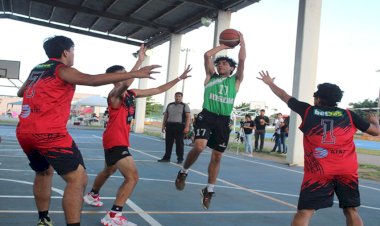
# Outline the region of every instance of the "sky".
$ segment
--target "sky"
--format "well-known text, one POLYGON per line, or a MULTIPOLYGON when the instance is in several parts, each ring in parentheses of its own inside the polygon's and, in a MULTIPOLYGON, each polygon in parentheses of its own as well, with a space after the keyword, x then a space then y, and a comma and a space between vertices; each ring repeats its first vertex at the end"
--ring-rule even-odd
MULTIPOLYGON (((320 30, 317 75, 317 83, 328 82, 338 84, 345 93, 339 107, 346 108, 350 102, 358 102, 367 99, 374 100, 379 96, 380 80, 380 61, 380 0, 322 0, 322 10, 320 30)), ((277 98, 266 85, 256 78, 259 70, 268 70, 276 79, 276 84, 292 95, 292 91, 298 10, 298 0, 261 0, 261 1, 232 14, 230 27, 241 31, 245 38, 247 53, 245 72, 245 77, 235 101, 235 105, 257 101, 265 101, 270 109, 277 109, 285 114, 290 112, 286 105, 277 98)), ((82 72, 92 74, 104 73, 105 69, 112 65, 117 64, 125 66, 128 71, 134 64, 136 60, 131 54, 137 51, 138 47, 30 24, 6 19, 0 19, 0 59, 21 61, 20 81, 25 81, 31 69, 36 65, 47 60, 42 45, 45 38, 56 35, 64 35, 71 38, 75 44, 75 58, 74 67, 82 72)), ((203 27, 182 36, 182 48, 188 48, 187 62, 192 65, 193 69, 191 73, 192 77, 185 81, 184 102, 189 103, 191 108, 201 109, 203 97, 203 83, 205 76, 203 62, 203 53, 212 48, 214 27, 214 23, 207 27, 203 27)), ((148 81, 148 89, 165 83, 167 76, 167 63, 169 47, 168 42, 153 49, 153 54, 150 58, 150 64, 162 64, 161 73, 153 76, 157 79, 148 81)), ((99 87, 77 86, 76 92, 96 94, 106 96, 113 86, 108 85, 99 87)), ((0 87, 0 95, 16 95, 18 89, 0 87)), ((185 67, 185 52, 181 52, 179 75, 185 67)), ((227 52, 230 57, 237 59, 238 47, 227 52)), ((154 96, 154 100, 162 104, 164 100, 164 94, 154 96)), ((134 81, 132 88, 137 88, 138 81, 134 81)), ((4 79, 0 79, 0 84, 8 84, 4 79)), ((177 91, 182 91, 181 84, 177 86, 177 91)), ((311 89, 310 96, 315 91, 311 89)))

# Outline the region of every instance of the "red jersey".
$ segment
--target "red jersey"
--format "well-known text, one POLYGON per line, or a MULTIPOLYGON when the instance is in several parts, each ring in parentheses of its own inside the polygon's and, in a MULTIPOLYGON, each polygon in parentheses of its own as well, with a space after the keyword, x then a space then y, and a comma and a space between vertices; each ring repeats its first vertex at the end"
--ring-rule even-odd
POLYGON ((352 120, 350 111, 334 107, 322 107, 310 106, 306 111, 302 125, 301 123, 300 129, 304 134, 303 145, 304 143, 305 172, 316 174, 332 175, 351 174, 356 173, 358 168, 357 157, 355 150, 355 146, 353 138, 357 130, 352 120))
POLYGON ((19 116, 19 123, 17 129, 18 132, 23 133, 57 133, 66 131, 66 126, 70 113, 71 103, 75 90, 75 85, 63 81, 58 75, 58 68, 65 65, 64 64, 54 59, 49 59, 47 62, 37 65, 31 72, 26 82, 27 82, 26 88, 23 97, 22 110, 19 116))
POLYGON ((107 126, 103 134, 103 145, 104 149, 109 149, 116 146, 125 146, 129 147, 130 145, 129 139, 130 129, 130 125, 134 117, 135 113, 135 102, 136 94, 132 91, 128 90, 123 97, 122 104, 117 108, 112 108, 109 99, 108 100, 109 122, 108 120, 107 126))

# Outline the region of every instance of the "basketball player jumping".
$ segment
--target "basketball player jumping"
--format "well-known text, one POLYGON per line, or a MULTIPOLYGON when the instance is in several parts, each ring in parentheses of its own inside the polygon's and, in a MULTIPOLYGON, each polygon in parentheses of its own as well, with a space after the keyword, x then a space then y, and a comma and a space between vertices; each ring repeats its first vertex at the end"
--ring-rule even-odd
POLYGON ((200 154, 207 146, 213 149, 208 168, 208 186, 201 190, 202 202, 203 209, 209 209, 211 199, 214 194, 214 188, 219 171, 222 156, 228 144, 230 132, 229 123, 234 101, 244 76, 244 66, 246 55, 245 43, 242 34, 240 33, 240 48, 238 56, 237 72, 233 74, 236 67, 236 62, 232 59, 226 56, 217 57, 213 63, 211 58, 220 51, 231 48, 222 44, 208 51, 204 55, 204 61, 206 76, 204 83, 205 89, 204 94, 203 111, 198 114, 195 125, 195 142, 194 146, 187 156, 182 169, 178 173, 175 183, 177 190, 183 190, 185 186, 185 181, 190 168, 197 159, 200 154))

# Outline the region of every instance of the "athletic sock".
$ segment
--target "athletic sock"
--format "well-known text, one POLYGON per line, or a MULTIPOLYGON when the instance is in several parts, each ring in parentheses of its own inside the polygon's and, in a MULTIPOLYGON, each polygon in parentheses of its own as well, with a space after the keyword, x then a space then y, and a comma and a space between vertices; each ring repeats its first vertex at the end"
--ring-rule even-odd
POLYGON ((207 191, 210 192, 214 192, 214 186, 216 185, 212 184, 207 184, 207 191))
POLYGON ((113 205, 111 209, 111 211, 116 212, 120 212, 124 209, 123 208, 122 206, 113 205))
POLYGON ((39 215, 39 219, 44 219, 44 218, 50 221, 50 217, 48 215, 48 210, 46 211, 39 211, 38 213, 39 215))
POLYGON ((95 196, 99 195, 99 191, 97 191, 93 189, 89 192, 94 196, 95 196))
POLYGON ((67 224, 67 226, 80 226, 80 223, 69 223, 71 224, 67 224))
POLYGON ((185 173, 188 174, 189 169, 186 169, 182 168, 181 171, 181 173, 185 173))

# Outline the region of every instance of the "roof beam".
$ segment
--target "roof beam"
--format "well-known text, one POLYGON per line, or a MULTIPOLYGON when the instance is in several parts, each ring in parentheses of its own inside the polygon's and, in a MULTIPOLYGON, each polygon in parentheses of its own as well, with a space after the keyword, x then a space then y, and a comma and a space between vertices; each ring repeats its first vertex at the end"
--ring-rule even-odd
POLYGON ((211 1, 199 0, 183 0, 181 1, 185 2, 198 5, 205 8, 214 9, 220 9, 221 7, 221 5, 219 4, 209 2, 211 1))
POLYGON ((145 21, 124 16, 117 15, 105 12, 103 12, 84 7, 79 7, 76 5, 68 4, 64 2, 47 0, 32 0, 33 2, 37 2, 55 7, 63 8, 77 12, 83 13, 95 16, 111 19, 117 20, 122 22, 129 23, 145 27, 148 27, 156 29, 163 29, 167 30, 170 28, 154 23, 152 23, 145 21))
POLYGON ((71 27, 63 26, 63 25, 46 22, 18 16, 10 14, 0 14, 0 19, 3 18, 11 19, 32 24, 58 29, 76 33, 94 37, 119 42, 136 46, 140 46, 142 42, 133 41, 126 38, 120 38, 108 35, 109 34, 102 34, 88 30, 83 30, 71 27))

